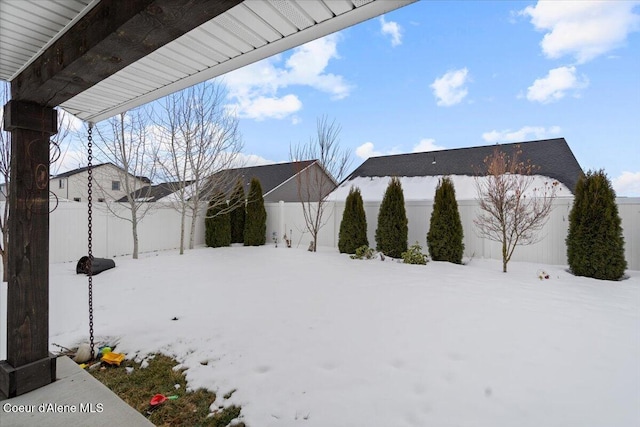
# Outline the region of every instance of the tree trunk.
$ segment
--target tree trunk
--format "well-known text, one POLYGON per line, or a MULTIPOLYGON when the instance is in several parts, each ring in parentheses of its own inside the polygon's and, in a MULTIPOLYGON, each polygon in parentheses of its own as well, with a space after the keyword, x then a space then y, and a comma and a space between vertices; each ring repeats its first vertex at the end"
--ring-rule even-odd
POLYGON ((508 261, 507 256, 507 249, 506 242, 505 238, 502 243, 502 252, 503 268, 503 272, 506 273, 507 271, 507 265, 508 261))
POLYGON ((138 247, 139 241, 138 243, 137 223, 137 219, 136 214, 133 210, 132 213, 132 224, 133 246, 133 251, 132 258, 134 259, 138 259, 138 247))
POLYGON ((195 203, 192 207, 192 218, 190 230, 190 234, 189 249, 194 249, 195 245, 195 237, 196 223, 198 215, 198 205, 199 204, 195 203))
POLYGON ((185 230, 186 210, 186 206, 183 204, 181 211, 181 218, 180 239, 180 252, 179 250, 180 255, 183 255, 184 253, 185 230))

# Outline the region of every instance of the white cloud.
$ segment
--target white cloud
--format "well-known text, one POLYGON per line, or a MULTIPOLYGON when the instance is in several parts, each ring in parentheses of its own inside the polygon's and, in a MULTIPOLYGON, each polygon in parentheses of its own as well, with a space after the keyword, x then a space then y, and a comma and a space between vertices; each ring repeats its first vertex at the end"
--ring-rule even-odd
POLYGON ((381 26, 381 31, 383 35, 388 35, 391 39, 391 43, 393 47, 400 45, 402 42, 402 29, 400 25, 396 22, 392 21, 386 21, 384 15, 379 18, 381 26))
POLYGON ((366 159, 370 157, 375 157, 387 155, 399 154, 403 152, 396 147, 392 147, 391 149, 385 151, 381 151, 375 150, 374 144, 371 142, 366 142, 356 148, 355 153, 357 156, 363 159, 366 159))
POLYGON ((50 174, 55 175, 79 168, 87 165, 87 155, 86 151, 82 149, 74 150, 67 146, 62 148, 60 154, 50 166, 50 174))
POLYGON ((612 180, 612 184, 617 196, 640 197, 640 172, 629 172, 625 171, 618 177, 612 180))
POLYGON ((337 51, 337 44, 339 40, 339 34, 332 34, 295 48, 289 58, 282 64, 282 55, 277 55, 228 73, 223 80, 228 87, 231 103, 227 106, 234 111, 239 118, 249 118, 259 120, 270 118, 283 119, 302 109, 302 103, 296 94, 284 94, 280 92, 293 86, 306 86, 329 94, 332 99, 342 99, 348 96, 352 87, 342 76, 325 72, 330 60, 339 58, 337 51))
POLYGON ((531 22, 537 30, 545 32, 541 45, 543 51, 546 56, 554 59, 569 55, 574 56, 578 63, 583 63, 623 45, 629 33, 640 30, 640 15, 634 14, 633 10, 640 2, 636 1, 540 1, 534 6, 529 6, 519 13, 531 17, 531 22))
POLYGON ((457 70, 453 70, 446 73, 441 77, 435 79, 435 81, 429 86, 433 89, 434 94, 437 99, 437 105, 442 106, 451 106, 457 104, 462 101, 468 92, 465 85, 469 80, 469 74, 467 68, 457 70))
POLYGON ((78 132, 84 132, 85 128, 84 122, 79 118, 64 110, 60 109, 58 113, 58 127, 59 131, 78 132))
POLYGON ((374 144, 371 142, 366 142, 356 148, 355 153, 357 156, 363 159, 367 159, 370 157, 375 157, 384 155, 384 153, 374 150, 374 144))
POLYGON ((534 102, 547 103, 557 101, 563 98, 569 91, 575 96, 579 96, 579 91, 587 87, 589 83, 588 79, 584 75, 580 77, 576 76, 577 69, 573 66, 568 66, 551 69, 546 77, 535 80, 531 86, 527 90, 527 100, 534 102))
POLYGON ((525 126, 518 130, 514 131, 509 129, 500 131, 494 130, 482 134, 482 138, 487 142, 491 143, 506 142, 520 142, 535 139, 545 139, 557 136, 561 133, 561 128, 558 126, 553 126, 549 128, 530 126, 525 126))
POLYGON ((299 111, 302 107, 302 103, 296 95, 290 94, 280 98, 273 96, 274 97, 257 96, 254 98, 238 98, 234 107, 238 117, 251 118, 260 121, 268 118, 281 119, 285 118, 291 114, 299 111))
MULTIPOLYGON (((362 159, 367 159, 371 157, 400 154, 406 152, 398 147, 393 147, 384 151, 376 150, 374 144, 371 142, 366 142, 355 148, 355 154, 362 159)), ((413 146, 412 151, 413 153, 420 152, 435 151, 444 149, 446 148, 435 144, 435 139, 426 138, 420 140, 417 144, 413 146)))
POLYGON ((420 142, 413 147, 412 152, 416 153, 417 152, 423 152, 436 151, 445 149, 445 147, 435 144, 435 139, 427 138, 420 140, 420 142))
POLYGON ((276 162, 266 159, 258 155, 252 154, 248 154, 238 153, 235 158, 233 167, 248 167, 261 165, 272 164, 276 162))

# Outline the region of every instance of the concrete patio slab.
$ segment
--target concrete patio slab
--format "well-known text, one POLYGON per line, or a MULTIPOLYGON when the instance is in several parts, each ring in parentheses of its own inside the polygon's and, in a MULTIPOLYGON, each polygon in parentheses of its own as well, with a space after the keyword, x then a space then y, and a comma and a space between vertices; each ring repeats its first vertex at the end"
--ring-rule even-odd
POLYGON ((65 427, 74 425, 92 427, 111 427, 115 426, 144 427, 154 426, 145 417, 122 400, 118 396, 66 356, 57 358, 57 380, 53 383, 23 395, 10 399, 0 401, 0 427, 28 427, 32 426, 65 427))

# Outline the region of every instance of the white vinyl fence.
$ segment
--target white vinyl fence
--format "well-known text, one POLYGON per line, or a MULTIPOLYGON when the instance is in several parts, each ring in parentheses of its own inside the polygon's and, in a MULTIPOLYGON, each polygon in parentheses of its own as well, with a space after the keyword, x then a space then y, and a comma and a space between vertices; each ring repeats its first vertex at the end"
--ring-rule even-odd
MULTIPOLYGON (((88 219, 86 203, 61 201, 55 209, 52 202, 50 218, 50 262, 76 261, 87 253, 87 239, 88 219)), ((133 241, 131 223, 117 217, 108 210, 105 203, 94 203, 92 218, 92 247, 94 257, 105 258, 132 254, 133 249, 133 241)), ((180 213, 170 205, 162 203, 153 203, 153 207, 138 225, 139 253, 179 248, 180 236, 180 213)), ((204 245, 204 221, 201 216, 196 227, 196 245, 204 245)), ((131 213, 119 203, 110 203, 110 208, 124 217, 131 213)), ((186 226, 185 247, 188 247, 191 220, 187 217, 186 226)), ((3 209, 3 201, 0 208, 3 209)))
MULTIPOLYGON (((76 261, 87 253, 87 204, 74 202, 61 202, 50 216, 50 262, 76 261)), ((568 229, 568 217, 572 202, 572 198, 557 198, 554 203, 554 209, 548 222, 541 234, 542 240, 534 245, 517 247, 512 260, 562 265, 566 264, 566 249, 565 240, 568 229)), ((151 210, 138 226, 140 253, 179 248, 180 214, 169 205, 156 202, 151 210)), ((95 257, 108 257, 130 255, 133 247, 130 223, 116 217, 101 204, 96 204, 93 214, 93 252, 95 257)), ((282 245, 284 233, 291 239, 294 247, 307 248, 312 237, 305 228, 301 205, 297 203, 265 203, 267 214, 267 244, 273 244, 274 231, 278 242, 282 245)), ((629 269, 640 270, 640 198, 618 198, 617 202, 624 232, 626 257, 629 269)), ((473 220, 477 211, 477 202, 473 200, 458 201, 464 231, 465 257, 501 259, 500 244, 480 238, 476 235, 473 220)), ((432 207, 432 201, 406 201, 406 207, 409 224, 409 245, 417 241, 426 250, 426 239, 432 207)), ((329 202, 326 207, 325 224, 319 232, 318 246, 337 247, 339 227, 345 202, 329 202)), ((375 231, 380 202, 364 202, 367 219, 369 245, 375 247, 375 231)), ((198 220, 196 230, 196 246, 204 245, 204 219, 202 214, 198 220)), ((187 219, 187 245, 190 219, 187 219)), ((112 208, 118 207, 118 203, 111 203, 112 208)), ((120 207, 126 215, 126 210, 120 207)))
MULTIPOLYGON (((517 247, 511 260, 561 265, 566 265, 566 247, 565 240, 568 230, 568 218, 573 202, 573 198, 559 198, 554 201, 554 209, 545 227, 540 233, 541 241, 533 245, 517 247)), ((308 247, 311 237, 305 229, 300 203, 281 203, 267 203, 267 240, 271 242, 274 231, 281 237, 286 232, 288 236, 293 234, 293 246, 308 247)), ((640 198, 618 198, 617 201, 622 224, 625 243, 625 254, 629 269, 640 270, 640 198)), ((464 231, 465 257, 502 259, 500 244, 477 237, 473 221, 478 211, 477 202, 473 200, 461 200, 458 204, 464 231)), ((426 236, 433 207, 432 201, 407 201, 405 204, 407 213, 410 245, 417 241, 426 251, 426 236)), ((319 233, 318 242, 319 246, 337 247, 339 228, 345 202, 327 203, 326 214, 326 223, 319 233)), ((380 202, 365 202, 364 206, 367 220, 369 246, 375 247, 375 230, 377 226, 377 218, 380 202)))

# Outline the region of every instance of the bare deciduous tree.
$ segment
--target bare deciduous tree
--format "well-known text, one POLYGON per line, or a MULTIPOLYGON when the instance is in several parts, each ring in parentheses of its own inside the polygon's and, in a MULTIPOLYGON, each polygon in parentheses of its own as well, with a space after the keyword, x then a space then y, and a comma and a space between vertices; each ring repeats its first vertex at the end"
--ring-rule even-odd
MULTIPOLYGON (((10 93, 10 86, 8 82, 2 82, 0 86, 0 196, 4 201, 0 218, 0 234, 2 234, 2 239, 0 243, 0 256, 2 257, 3 273, 3 281, 7 281, 8 267, 8 259, 7 252, 9 237, 9 201, 11 162, 11 136, 10 132, 6 132, 3 127, 3 115, 4 111, 3 107, 9 101, 10 93)), ((62 110, 58 110, 58 132, 50 137, 51 148, 50 163, 54 164, 59 157, 65 153, 69 145, 68 137, 70 133, 71 123, 71 118, 70 114, 62 110)))
MULTIPOLYGON (((154 207, 154 203, 148 203, 145 191, 140 191, 148 188, 155 175, 158 147, 148 135, 149 129, 147 116, 140 108, 129 112, 122 113, 108 120, 105 125, 95 127, 98 142, 95 146, 96 152, 96 158, 112 163, 118 168, 117 176, 122 187, 121 189, 126 195, 126 201, 122 203, 105 203, 106 208, 115 216, 131 223, 132 229, 133 246, 132 259, 138 259, 139 242, 137 227, 147 213, 154 207)), ((100 186, 100 180, 95 180, 98 192, 107 197, 114 189, 100 186)))
POLYGON ((238 177, 230 173, 222 173, 227 169, 241 166, 239 160, 242 144, 237 118, 226 109, 224 103, 226 92, 221 84, 209 81, 194 86, 166 97, 162 102, 162 111, 156 114, 154 119, 162 149, 158 156, 162 174, 173 194, 171 201, 181 214, 181 224, 180 253, 184 253, 186 218, 191 217, 191 224, 189 236, 189 248, 193 249, 195 242, 195 233, 198 213, 203 203, 212 203, 223 214, 237 207, 227 205, 228 197, 213 197, 218 194, 229 194, 238 177))
POLYGON ((339 147, 339 136, 341 128, 333 119, 330 123, 325 115, 317 119, 317 127, 316 136, 307 143, 290 148, 290 159, 295 162, 299 162, 303 160, 317 160, 317 164, 293 163, 297 166, 296 175, 299 200, 302 206, 306 229, 310 232, 312 239, 310 250, 315 252, 317 248, 317 240, 319 231, 325 224, 327 220, 325 213, 327 206, 326 197, 335 187, 338 181, 342 179, 350 163, 350 152, 339 147))
POLYGON ((552 209, 552 204, 559 186, 558 181, 546 182, 538 188, 533 187, 535 178, 531 175, 539 168, 526 161, 521 161, 522 150, 517 145, 511 156, 495 147, 493 154, 484 159, 485 170, 484 175, 476 177, 476 186, 480 211, 474 220, 479 236, 502 244, 503 272, 507 272, 507 265, 511 258, 516 246, 534 244, 540 240, 538 233, 545 225, 552 209))

